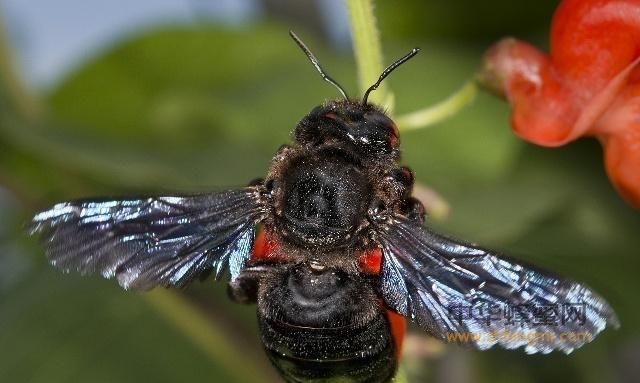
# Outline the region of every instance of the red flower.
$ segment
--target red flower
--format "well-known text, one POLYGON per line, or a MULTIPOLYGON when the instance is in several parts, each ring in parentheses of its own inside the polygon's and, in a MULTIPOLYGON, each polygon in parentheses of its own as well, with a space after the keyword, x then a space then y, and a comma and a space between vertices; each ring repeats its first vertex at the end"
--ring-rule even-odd
POLYGON ((547 55, 527 43, 510 38, 501 40, 486 52, 479 82, 508 99, 512 107, 511 125, 516 134, 528 141, 539 145, 553 147, 563 145, 581 136, 595 136, 604 147, 605 165, 608 175, 620 194, 631 204, 640 207, 640 0, 563 0, 555 12, 551 29, 551 52, 547 55))

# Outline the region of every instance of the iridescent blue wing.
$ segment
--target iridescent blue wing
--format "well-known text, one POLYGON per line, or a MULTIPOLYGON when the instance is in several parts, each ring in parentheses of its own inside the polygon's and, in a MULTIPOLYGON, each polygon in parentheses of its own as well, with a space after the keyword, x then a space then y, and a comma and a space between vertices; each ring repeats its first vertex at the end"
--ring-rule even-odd
POLYGON ((89 200, 60 203, 35 215, 29 228, 30 233, 39 237, 52 264, 66 272, 75 271, 84 274, 98 273, 107 278, 115 277, 124 289, 144 290, 159 286, 182 286, 201 275, 213 272, 217 279, 228 269, 232 280, 239 274, 250 254, 256 223, 262 219, 264 209, 261 204, 257 188, 250 187, 239 190, 188 196, 169 196, 134 199, 94 201, 89 200))
POLYGON ((398 215, 379 233, 383 254, 381 277, 382 294, 386 305, 405 316, 436 337, 449 342, 464 343, 478 349, 486 349, 496 345, 510 349, 524 347, 527 353, 547 353, 556 349, 568 353, 590 341, 609 324, 618 327, 618 320, 613 310, 604 299, 584 285, 497 255, 493 252, 441 236, 418 224, 398 215))

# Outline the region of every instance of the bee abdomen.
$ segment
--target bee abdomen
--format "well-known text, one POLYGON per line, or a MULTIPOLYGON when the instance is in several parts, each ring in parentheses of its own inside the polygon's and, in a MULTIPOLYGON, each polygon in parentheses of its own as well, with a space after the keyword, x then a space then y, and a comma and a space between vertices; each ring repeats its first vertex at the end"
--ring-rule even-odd
POLYGON ((394 376, 397 365, 393 343, 389 331, 389 325, 385 316, 381 313, 363 327, 357 328, 342 327, 334 328, 312 328, 297 326, 270 320, 259 315, 259 324, 265 349, 272 363, 288 382, 312 382, 330 379, 353 382, 388 382, 394 376))

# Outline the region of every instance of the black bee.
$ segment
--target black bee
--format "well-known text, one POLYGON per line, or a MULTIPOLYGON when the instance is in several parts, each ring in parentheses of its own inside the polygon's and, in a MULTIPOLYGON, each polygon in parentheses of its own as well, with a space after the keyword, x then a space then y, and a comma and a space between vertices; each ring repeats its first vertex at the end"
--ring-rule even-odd
POLYGON ((386 382, 395 374, 406 317, 436 338, 467 344, 478 349, 523 347, 527 353, 570 352, 592 339, 608 325, 618 326, 616 315, 606 301, 586 286, 465 243, 442 236, 424 226, 425 211, 421 202, 411 196, 414 177, 408 168, 399 166, 399 132, 393 121, 378 107, 367 102, 368 96, 393 70, 419 52, 415 49, 385 69, 377 82, 366 91, 362 100, 350 100, 342 88, 323 71, 315 57, 292 32, 292 36, 325 80, 337 87, 344 97, 316 107, 300 121, 293 132, 293 143, 279 148, 265 178, 240 189, 196 195, 181 195, 115 200, 89 200, 60 203, 35 215, 29 231, 41 239, 51 263, 60 269, 115 278, 124 289, 145 290, 158 286, 181 287, 212 272, 216 279, 228 274, 230 298, 240 302, 257 302, 258 320, 266 352, 285 380, 293 382, 340 378, 361 382, 386 382), (534 342, 518 333, 549 333, 549 339, 534 342), (481 338, 451 338, 451 334, 486 334, 481 338), (589 333, 589 338, 571 339, 567 333, 589 333), (256 239, 257 225, 262 228, 256 239))

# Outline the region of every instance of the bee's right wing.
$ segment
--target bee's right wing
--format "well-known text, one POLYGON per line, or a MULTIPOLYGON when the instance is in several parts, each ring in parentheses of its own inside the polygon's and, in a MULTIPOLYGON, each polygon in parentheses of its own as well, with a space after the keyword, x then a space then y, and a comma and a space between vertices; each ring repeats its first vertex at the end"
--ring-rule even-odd
POLYGON ((35 215, 29 228, 30 233, 39 237, 52 264, 66 272, 75 271, 85 274, 99 273, 106 278, 116 277, 120 285, 126 289, 144 290, 159 286, 181 286, 205 274, 213 272, 218 279, 227 268, 232 280, 236 278, 249 258, 255 232, 255 225, 263 219, 265 208, 261 200, 258 187, 248 187, 244 189, 197 195, 152 197, 140 199, 106 200, 98 201, 87 200, 60 203, 35 215))
POLYGON ((508 258, 482 248, 436 234, 432 230, 402 216, 394 216, 380 233, 383 256, 381 276, 381 289, 385 303, 391 308, 410 319, 437 338, 468 344, 478 349, 486 349, 496 345, 509 349, 524 347, 527 353, 547 353, 557 349, 568 353, 590 341, 608 325, 617 328, 619 324, 616 314, 606 301, 587 286, 508 258))

